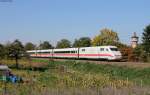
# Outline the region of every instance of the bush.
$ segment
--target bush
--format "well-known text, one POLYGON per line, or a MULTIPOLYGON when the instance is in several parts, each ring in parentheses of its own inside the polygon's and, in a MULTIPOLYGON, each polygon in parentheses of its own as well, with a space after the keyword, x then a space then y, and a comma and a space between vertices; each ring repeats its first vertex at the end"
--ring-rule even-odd
POLYGON ((147 54, 144 52, 143 47, 142 45, 138 45, 133 51, 133 54, 136 60, 136 61, 147 62, 148 60, 147 54))

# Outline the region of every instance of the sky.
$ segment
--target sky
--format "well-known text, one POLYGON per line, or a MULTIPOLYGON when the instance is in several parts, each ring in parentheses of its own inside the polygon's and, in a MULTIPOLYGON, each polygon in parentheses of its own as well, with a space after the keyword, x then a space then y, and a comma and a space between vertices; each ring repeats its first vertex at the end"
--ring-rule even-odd
POLYGON ((130 44, 130 38, 135 31, 140 38, 141 38, 143 30, 150 22, 150 0, 6 0, 12 2, 2 2, 4 0, 0 0, 0 43, 5 43, 8 41, 13 41, 16 39, 18 39, 24 43, 28 42, 32 42, 37 44, 41 41, 50 41, 54 45, 60 40, 64 38, 69 40, 73 42, 75 38, 76 39, 83 37, 88 37, 92 38, 100 33, 100 30, 104 28, 108 28, 113 30, 117 32, 119 36, 121 42, 128 44, 130 44))

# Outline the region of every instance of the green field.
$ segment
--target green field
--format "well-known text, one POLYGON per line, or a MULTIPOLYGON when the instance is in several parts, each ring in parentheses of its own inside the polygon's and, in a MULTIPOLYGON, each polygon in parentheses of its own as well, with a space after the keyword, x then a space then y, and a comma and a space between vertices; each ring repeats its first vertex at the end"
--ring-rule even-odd
POLYGON ((24 83, 19 83, 15 84, 9 83, 5 84, 4 82, 1 82, 0 92, 4 94, 4 88, 6 88, 6 93, 9 93, 9 95, 150 95, 149 89, 150 83, 150 68, 131 68, 123 66, 112 65, 108 64, 98 64, 86 63, 74 61, 65 61, 59 62, 59 61, 37 60, 35 59, 31 61, 21 60, 20 63, 20 69, 18 70, 14 68, 15 66, 13 61, 6 60, 8 61, 6 62, 8 66, 12 68, 12 72, 17 75, 22 77, 24 81, 24 83))

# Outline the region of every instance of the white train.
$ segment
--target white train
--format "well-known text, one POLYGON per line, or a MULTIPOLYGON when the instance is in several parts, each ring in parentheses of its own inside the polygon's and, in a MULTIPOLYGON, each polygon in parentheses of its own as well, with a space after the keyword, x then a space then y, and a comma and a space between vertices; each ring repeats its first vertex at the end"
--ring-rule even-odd
POLYGON ((32 57, 44 57, 42 58, 46 57, 59 58, 69 58, 84 59, 99 59, 114 60, 119 60, 123 57, 122 56, 120 52, 117 48, 116 46, 98 46, 94 47, 89 47, 73 48, 68 48, 58 49, 54 49, 38 50, 31 50, 26 52, 32 57))

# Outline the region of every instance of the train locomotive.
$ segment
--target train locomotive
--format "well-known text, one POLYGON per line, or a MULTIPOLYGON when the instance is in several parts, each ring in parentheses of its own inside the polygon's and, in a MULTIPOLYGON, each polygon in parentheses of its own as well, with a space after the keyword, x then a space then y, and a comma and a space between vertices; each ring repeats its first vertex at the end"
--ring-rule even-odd
POLYGON ((45 58, 67 58, 82 59, 96 59, 100 60, 98 59, 114 60, 121 60, 122 56, 120 52, 116 46, 98 46, 94 47, 87 47, 73 48, 69 48, 57 49, 53 49, 37 50, 31 50, 26 52, 32 57, 45 58))

